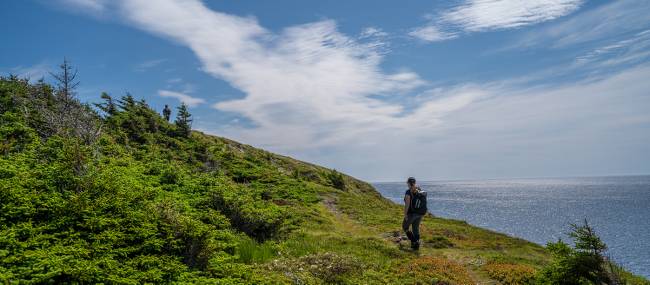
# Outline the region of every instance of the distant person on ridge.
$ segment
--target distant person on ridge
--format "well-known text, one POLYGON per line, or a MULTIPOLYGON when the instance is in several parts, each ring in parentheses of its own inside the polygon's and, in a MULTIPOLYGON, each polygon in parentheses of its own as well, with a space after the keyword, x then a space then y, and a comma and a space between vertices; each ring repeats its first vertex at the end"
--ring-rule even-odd
POLYGON ((171 110, 168 105, 165 105, 165 106, 163 110, 163 116, 165 119, 165 120, 169 122, 171 113, 171 110))
POLYGON ((405 193, 404 200, 405 203, 404 216, 402 227, 411 243, 411 249, 418 250, 420 245, 419 241, 420 237, 419 229, 419 225, 422 219, 427 212, 427 205, 426 192, 422 191, 419 186, 416 185, 416 179, 412 177, 408 177, 407 184, 409 188, 405 193), (408 228, 412 226, 412 231, 408 228))

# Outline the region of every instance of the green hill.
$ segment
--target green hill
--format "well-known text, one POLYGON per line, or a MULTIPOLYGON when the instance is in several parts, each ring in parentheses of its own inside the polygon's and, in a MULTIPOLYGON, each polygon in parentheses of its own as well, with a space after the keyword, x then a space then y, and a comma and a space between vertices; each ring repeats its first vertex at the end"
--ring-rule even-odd
MULTIPOLYGON (((407 245, 397 242, 402 215, 401 207, 383 198, 369 184, 332 170, 271 153, 226 139, 188 130, 189 118, 178 118, 177 123, 169 123, 143 101, 137 101, 129 95, 118 100, 104 94, 105 103, 96 108, 79 103, 65 88, 8 77, 0 80, 0 283, 169 283, 268 284, 288 283, 303 284, 339 283, 358 284, 463 284, 524 284, 532 280, 535 273, 551 261, 551 256, 544 247, 519 239, 472 226, 464 222, 427 216, 421 227, 424 242, 420 252, 412 252, 407 245)), ((643 284, 642 279, 629 276, 634 283, 643 284)))

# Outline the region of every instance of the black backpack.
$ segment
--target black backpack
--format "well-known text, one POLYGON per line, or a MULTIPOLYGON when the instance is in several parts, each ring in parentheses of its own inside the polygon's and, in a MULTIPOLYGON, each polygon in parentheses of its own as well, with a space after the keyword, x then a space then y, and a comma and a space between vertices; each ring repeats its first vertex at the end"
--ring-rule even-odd
POLYGON ((427 193, 423 191, 419 191, 415 194, 411 193, 411 204, 410 206, 411 212, 418 214, 426 214, 427 212, 427 193))

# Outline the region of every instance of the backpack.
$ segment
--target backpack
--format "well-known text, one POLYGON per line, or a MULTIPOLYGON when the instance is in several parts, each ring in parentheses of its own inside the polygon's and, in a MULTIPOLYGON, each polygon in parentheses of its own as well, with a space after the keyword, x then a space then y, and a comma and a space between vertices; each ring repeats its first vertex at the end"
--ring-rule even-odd
POLYGON ((416 193, 415 194, 411 193, 411 199, 410 212, 412 212, 418 214, 426 214, 427 212, 427 193, 423 191, 420 191, 416 193))

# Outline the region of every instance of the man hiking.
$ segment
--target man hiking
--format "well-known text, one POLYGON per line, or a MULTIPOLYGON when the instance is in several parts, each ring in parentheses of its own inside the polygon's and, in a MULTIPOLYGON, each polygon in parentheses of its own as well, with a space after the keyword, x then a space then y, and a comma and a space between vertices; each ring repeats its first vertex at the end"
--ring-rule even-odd
POLYGON ((422 191, 419 186, 416 185, 416 179, 410 176, 407 181, 408 189, 405 193, 404 200, 405 204, 404 213, 404 217, 402 227, 411 242, 411 249, 418 250, 420 245, 419 241, 420 237, 419 229, 419 225, 422 219, 427 212, 426 197, 426 192, 422 191), (412 230, 409 229, 411 226, 412 230))

